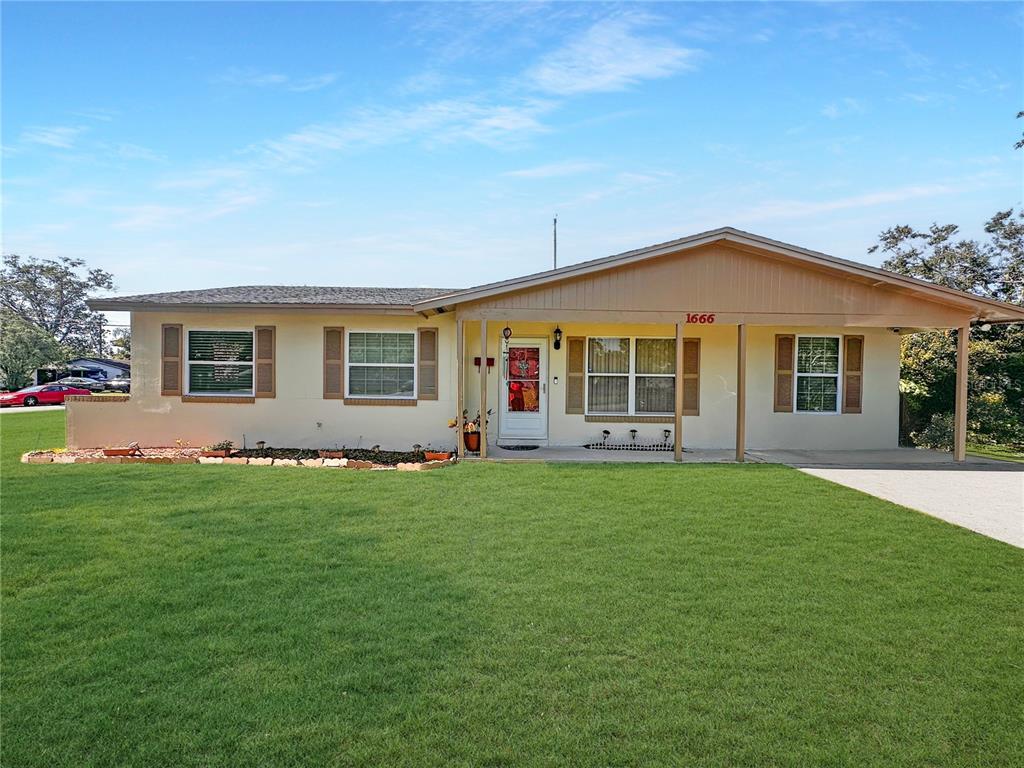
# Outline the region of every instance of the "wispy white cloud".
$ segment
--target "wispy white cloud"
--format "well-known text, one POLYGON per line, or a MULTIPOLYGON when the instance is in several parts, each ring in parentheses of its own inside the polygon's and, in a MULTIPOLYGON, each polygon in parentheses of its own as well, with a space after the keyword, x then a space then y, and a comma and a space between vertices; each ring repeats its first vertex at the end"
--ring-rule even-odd
POLYGON ((416 140, 428 143, 447 143, 463 139, 500 148, 546 130, 539 120, 540 115, 552 107, 549 103, 535 100, 505 105, 488 103, 472 99, 451 99, 431 102, 406 109, 365 109, 354 112, 349 119, 337 122, 312 124, 279 138, 254 144, 247 150, 266 163, 294 166, 309 163, 326 153, 416 140))
POLYGON ((338 73, 324 73, 316 75, 296 78, 286 74, 274 72, 269 72, 248 68, 231 68, 211 79, 214 83, 238 86, 263 88, 270 87, 276 87, 295 92, 306 92, 318 90, 333 84, 338 78, 338 73))
POLYGON ((227 184, 236 183, 248 176, 246 170, 238 166, 226 165, 218 167, 206 167, 187 173, 170 176, 156 182, 156 188, 163 190, 203 190, 227 184))
POLYGON ((69 149, 74 147, 77 140, 87 129, 82 126, 49 126, 47 127, 36 127, 28 128, 21 133, 20 138, 21 143, 42 145, 62 149, 69 149))
POLYGON ((121 113, 117 110, 99 107, 87 108, 75 111, 70 114, 80 117, 101 122, 111 122, 121 113))
POLYGON ((576 175, 596 170, 602 166, 598 163, 582 161, 564 161, 507 172, 501 175, 518 178, 539 179, 576 175))
POLYGON ((844 97, 828 104, 822 108, 821 113, 824 117, 834 120, 844 117, 863 114, 866 110, 865 106, 862 101, 851 97, 844 97))
POLYGON ((650 16, 634 13, 623 13, 600 20, 563 47, 542 57, 538 63, 527 70, 525 77, 527 85, 547 93, 566 96, 586 93, 619 91, 644 80, 664 78, 694 67, 699 51, 682 47, 668 39, 643 34, 639 31, 653 22, 650 16))
POLYGON ((948 184, 919 184, 826 200, 803 201, 799 200, 784 200, 770 201, 756 206, 739 217, 746 221, 755 221, 773 219, 798 218, 845 210, 865 208, 889 204, 903 203, 911 200, 928 198, 954 193, 958 187, 948 184))

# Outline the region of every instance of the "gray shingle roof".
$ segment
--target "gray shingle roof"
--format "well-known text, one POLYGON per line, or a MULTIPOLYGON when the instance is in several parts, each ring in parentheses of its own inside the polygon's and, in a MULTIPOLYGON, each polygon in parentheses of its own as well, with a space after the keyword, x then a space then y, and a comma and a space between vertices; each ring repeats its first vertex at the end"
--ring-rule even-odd
POLYGON ((327 305, 408 306, 416 302, 452 293, 454 289, 422 288, 282 286, 281 286, 242 286, 136 295, 94 299, 89 303, 96 309, 116 309, 118 305, 137 305, 141 304, 160 305, 327 305))

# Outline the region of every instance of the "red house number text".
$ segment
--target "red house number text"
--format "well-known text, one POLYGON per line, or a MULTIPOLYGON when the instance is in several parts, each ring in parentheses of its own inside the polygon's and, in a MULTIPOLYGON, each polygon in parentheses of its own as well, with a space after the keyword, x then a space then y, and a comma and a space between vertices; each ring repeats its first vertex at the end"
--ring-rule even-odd
POLYGON ((686 316, 686 323, 707 324, 713 324, 715 321, 715 313, 688 313, 686 316))

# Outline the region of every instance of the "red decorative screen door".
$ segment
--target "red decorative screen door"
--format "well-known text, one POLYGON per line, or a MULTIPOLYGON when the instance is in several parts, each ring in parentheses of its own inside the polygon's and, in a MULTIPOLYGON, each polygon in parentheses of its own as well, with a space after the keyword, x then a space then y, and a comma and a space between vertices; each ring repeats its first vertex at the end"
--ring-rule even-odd
POLYGON ((500 437, 538 439, 546 437, 546 342, 539 340, 515 340, 509 342, 507 360, 503 373, 503 400, 501 406, 500 437))

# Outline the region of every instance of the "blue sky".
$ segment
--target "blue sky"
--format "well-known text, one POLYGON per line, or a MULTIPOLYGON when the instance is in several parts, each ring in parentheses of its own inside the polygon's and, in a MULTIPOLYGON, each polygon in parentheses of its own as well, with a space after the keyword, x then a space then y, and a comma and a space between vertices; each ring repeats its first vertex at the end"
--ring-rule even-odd
POLYGON ((840 256, 877 264, 866 251, 883 228, 900 223, 956 222, 974 236, 994 211, 1021 204, 1024 153, 1011 148, 1022 129, 1022 13, 1020 4, 376 4, 221 3, 3 4, 3 249, 25 255, 81 257, 114 273, 120 294, 256 283, 459 287, 549 268, 552 214, 559 213, 560 264, 593 258, 729 224, 840 256))

